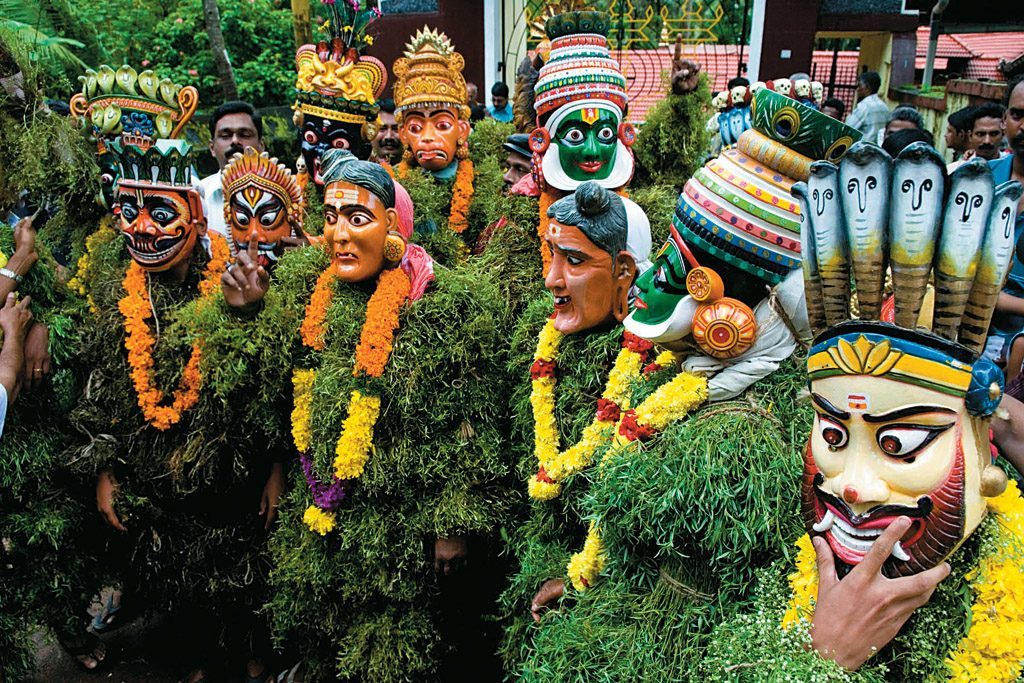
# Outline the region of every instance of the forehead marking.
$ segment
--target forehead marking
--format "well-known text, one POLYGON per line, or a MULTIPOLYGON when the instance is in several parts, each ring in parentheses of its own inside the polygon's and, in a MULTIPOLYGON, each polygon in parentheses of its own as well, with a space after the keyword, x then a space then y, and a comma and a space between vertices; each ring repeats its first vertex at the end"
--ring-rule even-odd
POLYGON ((868 411, 870 407, 870 403, 867 394, 856 393, 847 395, 847 406, 849 411, 853 413, 863 413, 868 411))
POLYGON ((584 108, 581 112, 581 120, 585 123, 591 125, 598 120, 599 116, 599 110, 596 108, 584 108))
POLYGON ((357 204, 359 195, 358 190, 350 188, 331 188, 327 193, 328 200, 338 202, 343 205, 357 204))

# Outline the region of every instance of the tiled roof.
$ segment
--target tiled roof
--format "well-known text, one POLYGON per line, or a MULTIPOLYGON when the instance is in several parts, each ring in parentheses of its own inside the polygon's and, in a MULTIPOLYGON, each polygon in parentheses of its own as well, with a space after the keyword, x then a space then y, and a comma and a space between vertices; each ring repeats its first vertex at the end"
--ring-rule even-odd
POLYGON ((1024 53, 1024 33, 1014 32, 1000 33, 956 34, 955 38, 977 56, 982 58, 1003 59, 1011 61, 1024 53))
MULTIPOLYGON (((969 58, 976 55, 960 40, 962 35, 955 35, 939 34, 936 56, 948 58, 969 58)), ((916 32, 917 42, 916 56, 921 57, 926 57, 930 30, 928 26, 920 26, 916 32)))

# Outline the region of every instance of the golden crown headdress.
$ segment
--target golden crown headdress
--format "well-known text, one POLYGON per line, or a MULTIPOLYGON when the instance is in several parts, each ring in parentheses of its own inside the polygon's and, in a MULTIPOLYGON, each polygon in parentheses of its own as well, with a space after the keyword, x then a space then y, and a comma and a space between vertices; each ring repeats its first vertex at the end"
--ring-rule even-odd
POLYGON ((288 169, 275 158, 271 158, 267 152, 259 152, 248 146, 242 154, 236 154, 222 172, 222 186, 225 198, 229 197, 247 185, 261 188, 279 197, 288 207, 289 219, 298 220, 301 210, 302 194, 296 179, 288 169))
POLYGON ((455 51, 449 39, 445 34, 425 26, 415 34, 407 45, 404 56, 394 62, 393 69, 396 79, 394 94, 397 119, 408 110, 432 106, 448 106, 456 108, 461 119, 468 120, 470 116, 466 83, 463 75, 464 61, 463 56, 455 51))
POLYGON ((157 139, 169 139, 176 138, 195 112, 198 105, 198 90, 193 86, 181 86, 166 78, 159 78, 152 69, 139 72, 125 64, 115 71, 110 65, 102 65, 97 70, 87 69, 85 76, 79 76, 83 91, 74 95, 70 102, 71 113, 77 118, 89 118, 94 134, 101 143, 104 138, 120 135, 124 144, 147 148, 157 139))
POLYGON ((363 124, 376 118, 379 109, 376 101, 383 91, 387 82, 386 68, 378 59, 360 54, 362 50, 373 44, 373 38, 367 32, 368 26, 381 15, 378 9, 369 7, 361 8, 358 0, 351 0, 333 3, 324 3, 331 15, 322 27, 331 36, 330 40, 301 46, 296 53, 296 109, 304 113, 344 122, 363 124))

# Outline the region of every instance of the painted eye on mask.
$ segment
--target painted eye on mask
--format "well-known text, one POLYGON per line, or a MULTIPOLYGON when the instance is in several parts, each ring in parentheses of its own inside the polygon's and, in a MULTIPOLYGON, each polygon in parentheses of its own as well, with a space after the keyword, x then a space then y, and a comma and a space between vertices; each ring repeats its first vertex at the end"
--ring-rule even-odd
POLYGON ((306 131, 303 136, 305 141, 309 144, 316 144, 319 140, 319 139, 316 133, 312 131, 306 131))
POLYGON ((877 444, 885 454, 908 463, 914 462, 917 454, 938 436, 953 424, 937 426, 917 425, 896 425, 880 429, 876 435, 877 444))
POLYGON ((336 149, 349 149, 349 141, 343 138, 338 138, 332 141, 331 146, 336 149))
POLYGON ((580 130, 576 128, 572 128, 565 133, 563 137, 563 141, 571 145, 576 145, 580 144, 584 141, 585 137, 584 133, 580 130))
POLYGON ((236 222, 241 225, 246 226, 250 223, 250 216, 244 212, 240 211, 236 211, 235 216, 236 222))
POLYGON ((170 223, 179 216, 174 210, 163 207, 158 207, 151 210, 151 215, 154 220, 162 225, 166 225, 170 223))
POLYGON ((603 127, 598 131, 597 136, 598 140, 603 143, 608 143, 612 142, 615 138, 615 131, 610 127, 603 127))
POLYGON ((135 220, 138 215, 138 209, 133 203, 122 203, 120 210, 123 218, 130 222, 135 220))
POLYGON ((820 414, 818 417, 822 437, 830 449, 834 450, 842 448, 848 443, 849 437, 846 428, 832 418, 820 414))
POLYGON ((272 225, 276 222, 279 212, 279 210, 275 209, 262 214, 259 217, 259 221, 262 226, 268 227, 272 225))

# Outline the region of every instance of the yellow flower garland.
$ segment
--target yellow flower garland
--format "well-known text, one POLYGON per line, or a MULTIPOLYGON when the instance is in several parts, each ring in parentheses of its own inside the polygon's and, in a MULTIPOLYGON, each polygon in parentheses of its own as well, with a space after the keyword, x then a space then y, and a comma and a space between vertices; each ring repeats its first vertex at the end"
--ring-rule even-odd
MULTIPOLYGON (((657 389, 636 408, 634 418, 638 428, 659 432, 684 417, 707 400, 707 379, 682 370, 671 380, 657 389)), ((582 591, 595 583, 604 566, 606 558, 599 526, 592 522, 588 531, 583 550, 573 555, 567 567, 567 573, 575 589, 582 591)), ((636 447, 636 440, 624 428, 624 422, 630 418, 627 412, 619 422, 619 427, 616 431, 614 447, 607 452, 604 459, 621 456, 628 449, 636 447)), ((667 366, 674 362, 674 356, 669 352, 664 352, 654 361, 661 366, 667 366)))
MULTIPOLYGON (((375 291, 366 306, 366 314, 355 355, 353 375, 377 378, 383 375, 392 350, 393 339, 399 323, 400 310, 411 290, 411 281, 400 267, 381 272, 375 291)), ((354 389, 350 396, 348 411, 336 444, 332 469, 337 480, 350 480, 361 476, 373 445, 374 428, 379 417, 381 404, 380 398, 354 389)), ((326 316, 332 300, 335 277, 333 269, 329 268, 319 277, 301 327, 303 344, 315 350, 324 350, 326 316)), ((297 449, 305 454, 312 444, 310 424, 315 371, 311 369, 294 369, 293 374, 292 436, 297 449)), ((324 535, 335 527, 334 511, 321 509, 314 504, 307 508, 303 520, 311 531, 324 535)))
MULTIPOLYGON (((531 477, 528 484, 529 495, 536 500, 550 500, 561 494, 561 481, 590 465, 598 448, 612 437, 618 414, 610 421, 599 413, 591 424, 586 427, 579 442, 560 453, 557 423, 554 413, 554 394, 557 381, 552 373, 533 377, 530 401, 534 417, 534 445, 539 467, 538 473, 531 477)), ((601 398, 628 409, 629 391, 632 381, 641 373, 643 356, 625 347, 618 354, 601 398)), ((564 337, 554 326, 554 320, 548 319, 541 331, 533 363, 555 363, 559 346, 564 337)))
MULTIPOLYGON (((624 333, 624 342, 611 370, 593 422, 585 428, 578 443, 560 453, 557 423, 554 414, 555 369, 559 346, 564 337, 555 327, 553 319, 548 319, 540 332, 531 370, 531 405, 534 417, 534 445, 539 468, 528 482, 528 494, 535 500, 549 500, 559 496, 564 479, 591 465, 596 452, 604 444, 612 442, 613 446, 604 457, 623 452, 639 439, 664 429, 707 400, 707 379, 682 371, 650 395, 634 410, 629 409, 632 384, 641 376, 651 344, 628 333, 624 333)), ((567 573, 574 587, 581 591, 594 584, 605 563, 605 553, 598 526, 592 522, 582 551, 572 556, 567 566, 567 573)), ((673 353, 664 350, 653 362, 656 367, 670 367, 676 361, 673 353)))
MULTIPOLYGON (((945 662, 951 673, 951 681, 995 683, 1015 681, 1022 673, 1020 643, 1024 641, 1024 501, 1015 482, 1011 480, 1006 491, 999 496, 988 499, 988 510, 997 517, 998 531, 995 551, 980 560, 978 567, 967 575, 975 599, 972 606, 969 630, 945 662)), ((782 621, 782 628, 790 628, 802 619, 812 620, 818 585, 816 555, 809 537, 805 534, 797 543, 798 550, 795 572, 789 576, 792 597, 782 621)))

